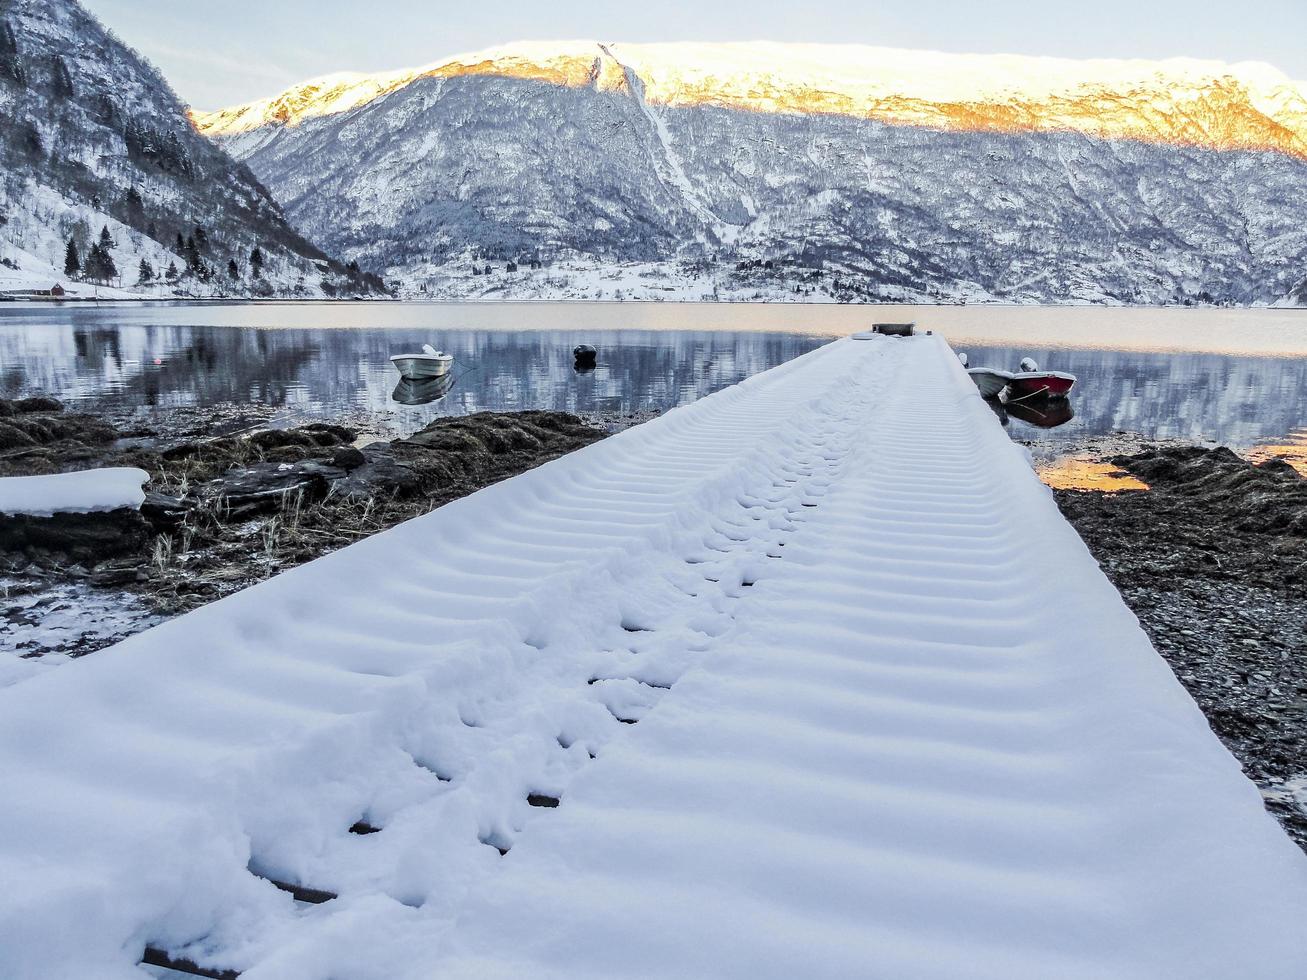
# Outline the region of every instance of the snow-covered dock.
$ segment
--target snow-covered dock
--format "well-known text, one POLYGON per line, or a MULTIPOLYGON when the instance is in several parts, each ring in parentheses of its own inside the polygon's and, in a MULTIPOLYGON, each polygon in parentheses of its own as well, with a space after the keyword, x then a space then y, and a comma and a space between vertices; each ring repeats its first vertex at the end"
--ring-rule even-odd
POLYGON ((988 410, 940 338, 841 341, 744 383, 0 694, 0 976, 130 978, 147 947, 256 980, 449 977, 1221 978, 1284 977, 1307 958, 1307 861, 1281 831, 988 410), (316 890, 320 904, 300 904, 268 879, 316 890))

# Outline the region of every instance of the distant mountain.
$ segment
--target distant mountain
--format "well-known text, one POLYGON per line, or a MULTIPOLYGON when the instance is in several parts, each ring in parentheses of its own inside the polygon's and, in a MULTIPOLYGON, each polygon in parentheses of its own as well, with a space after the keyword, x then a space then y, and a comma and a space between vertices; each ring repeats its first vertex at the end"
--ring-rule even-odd
POLYGON ((280 207, 250 170, 194 131, 185 109, 157 71, 112 35, 74 0, 0 0, 0 290, 63 284, 75 290, 91 288, 64 274, 67 242, 73 239, 82 268, 111 291, 205 294, 321 294, 321 280, 345 281, 343 265, 330 272, 327 256, 292 228, 280 207), (91 253, 106 228, 111 267, 96 266, 91 253), (143 261, 158 278, 137 291, 143 261), (251 259, 257 247, 263 264, 257 277, 251 259), (175 282, 167 281, 169 265, 178 272, 175 282))
POLYGON ((951 55, 846 46, 762 44, 611 45, 564 41, 515 45, 387 75, 338 75, 299 85, 275 98, 193 117, 198 128, 251 165, 298 227, 330 249, 437 292, 453 295, 808 295, 842 298, 1119 302, 1272 302, 1284 299, 1307 274, 1307 90, 1269 66, 1188 61, 1122 62, 951 55))

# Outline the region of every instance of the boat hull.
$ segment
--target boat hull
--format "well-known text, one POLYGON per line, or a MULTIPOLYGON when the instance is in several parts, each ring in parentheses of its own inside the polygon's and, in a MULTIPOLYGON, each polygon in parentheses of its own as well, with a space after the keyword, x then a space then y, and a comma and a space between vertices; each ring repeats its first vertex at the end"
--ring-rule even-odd
POLYGON ((409 380, 429 380, 442 377, 449 373, 454 359, 447 355, 438 356, 424 355, 398 355, 389 358, 402 377, 409 380))
POLYGON ((1009 399, 1066 398, 1076 383, 1075 376, 1058 372, 1029 372, 1014 375, 1009 384, 1009 399))
POLYGON ((997 398, 1009 384, 1014 376, 1009 372, 986 368, 974 368, 967 371, 968 375, 976 385, 983 398, 997 398))

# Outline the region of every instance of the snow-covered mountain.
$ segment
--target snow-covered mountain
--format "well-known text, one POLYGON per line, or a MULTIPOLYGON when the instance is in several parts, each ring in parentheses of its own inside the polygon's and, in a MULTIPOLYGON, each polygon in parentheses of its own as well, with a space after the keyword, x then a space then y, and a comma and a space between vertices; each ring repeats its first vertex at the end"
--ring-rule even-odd
POLYGON ((109 295, 295 293, 318 296, 328 257, 291 227, 281 209, 250 170, 195 133, 184 108, 155 68, 120 42, 74 0, 4 0, 0 10, 0 291, 63 285, 73 292, 91 292, 91 283, 64 274, 67 242, 73 240, 83 267, 106 228, 115 274, 94 277, 109 295), (139 286, 143 261, 155 275, 139 286), (250 262, 257 247, 262 261, 250 262))
POLYGON ((768 43, 641 45, 560 42, 522 44, 456 57, 411 72, 330 75, 250 105, 193 116, 197 127, 249 164, 303 232, 332 250, 450 294, 587 295, 607 281, 631 295, 719 293, 856 297, 1148 302, 1280 300, 1307 274, 1307 88, 1267 65, 1190 61, 1084 61, 768 43))

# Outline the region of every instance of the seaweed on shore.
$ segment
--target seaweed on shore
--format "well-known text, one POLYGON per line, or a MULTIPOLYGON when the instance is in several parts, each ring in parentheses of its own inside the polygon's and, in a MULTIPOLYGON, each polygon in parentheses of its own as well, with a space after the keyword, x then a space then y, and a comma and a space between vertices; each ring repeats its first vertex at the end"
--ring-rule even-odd
POLYGON ((1267 806, 1294 839, 1307 851, 1307 480, 1285 461, 1272 459, 1256 465, 1225 448, 1165 446, 1111 459, 1112 463, 1149 484, 1150 490, 1129 492, 1055 490, 1058 503, 1138 617, 1156 647, 1203 710, 1213 728, 1261 790, 1267 806))
MULTIPOLYGON (((202 439, 126 436, 93 416, 63 415, 57 403, 35 405, 5 416, 6 403, 0 401, 0 420, 20 418, 25 431, 42 433, 21 451, 0 452, 0 475, 34 475, 99 466, 136 466, 150 473, 149 493, 140 515, 120 524, 134 533, 111 540, 116 527, 107 515, 78 540, 52 536, 45 548, 30 535, 0 541, 0 570, 23 591, 73 581, 141 596, 158 616, 176 615, 426 513, 434 508, 604 438, 605 431, 565 412, 531 411, 440 418, 410 438, 359 446, 356 430, 319 421, 288 430, 266 429, 202 439), (140 523, 149 533, 136 535, 140 523)), ((63 652, 81 656, 123 638, 123 633, 110 631, 63 652)), ((13 614, 24 622, 31 614, 14 605, 13 614)))

